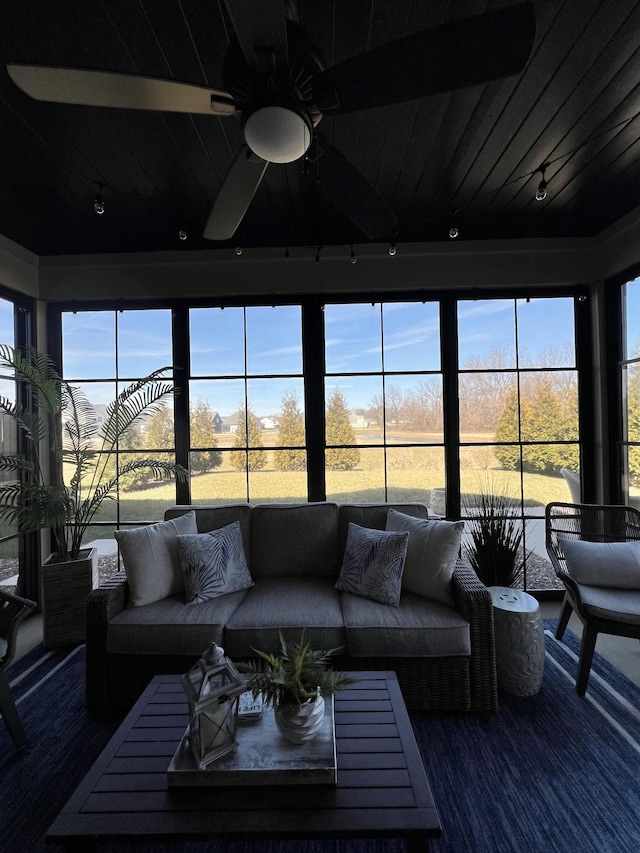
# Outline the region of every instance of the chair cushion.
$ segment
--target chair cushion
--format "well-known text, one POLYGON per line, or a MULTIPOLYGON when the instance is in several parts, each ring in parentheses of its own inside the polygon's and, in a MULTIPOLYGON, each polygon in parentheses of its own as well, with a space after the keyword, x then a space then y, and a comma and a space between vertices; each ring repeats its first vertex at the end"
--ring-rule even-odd
POLYGON ((348 536, 339 577, 335 585, 336 589, 351 592, 395 607, 399 605, 402 579, 409 535, 406 531, 398 532, 367 529, 350 522, 348 536))
POLYGON ((407 592, 402 593, 399 607, 393 608, 347 592, 342 592, 342 605, 345 623, 348 655, 356 657, 419 657, 470 656, 470 638, 469 623, 453 609, 441 603, 407 592))
POLYGON ((333 587, 334 579, 330 577, 291 577, 256 578, 255 583, 227 623, 223 644, 228 655, 240 657, 255 656, 254 649, 278 654, 280 647, 280 629, 287 642, 297 642, 303 632, 315 648, 327 650, 346 646, 340 595, 333 587))
POLYGON ((579 588, 582 600, 588 612, 597 617, 612 620, 617 622, 635 624, 640 625, 640 595, 637 590, 609 588, 605 588, 580 584, 579 588))
POLYGON ((253 582, 247 565, 242 542, 239 522, 236 521, 218 530, 200 534, 186 534, 177 536, 178 548, 183 572, 187 605, 198 604, 221 595, 249 588, 253 582))
POLYGON ((564 538, 560 540, 560 545, 565 556, 568 574, 579 584, 620 589, 633 589, 640 590, 640 541, 616 542, 592 542, 575 539, 564 538))
POLYGON ((291 506, 285 505, 258 505, 253 507, 251 516, 252 530, 252 550, 250 560, 250 568, 253 579, 291 575, 333 575, 334 581, 339 571, 338 540, 338 505, 329 501, 291 506))
POLYGON ((224 647, 223 627, 247 593, 243 590, 214 598, 193 607, 186 607, 183 593, 143 606, 123 610, 109 622, 107 636, 107 652, 119 654, 182 655, 200 656, 214 641, 224 647))
POLYGON ((251 505, 247 503, 238 503, 236 504, 204 505, 175 505, 167 509, 164 514, 165 521, 176 518, 191 511, 195 512, 197 528, 197 532, 204 533, 219 529, 238 520, 241 529, 244 551, 248 562, 251 551, 251 505))
POLYGON ((464 522, 452 522, 441 520, 421 520, 390 508, 385 529, 409 532, 406 560, 402 579, 402 589, 453 606, 452 576, 459 551, 464 522))
POLYGON ((184 590, 184 582, 177 542, 177 534, 197 533, 195 513, 190 512, 172 520, 127 530, 116 530, 114 534, 120 549, 129 585, 129 607, 143 606, 161 600, 184 590))

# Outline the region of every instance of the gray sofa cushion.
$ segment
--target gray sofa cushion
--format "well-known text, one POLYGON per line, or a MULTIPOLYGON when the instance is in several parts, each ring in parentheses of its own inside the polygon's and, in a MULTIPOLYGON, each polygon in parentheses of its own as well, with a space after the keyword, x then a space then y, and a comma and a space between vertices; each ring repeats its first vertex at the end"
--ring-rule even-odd
POLYGON ((333 588, 333 577, 277 577, 257 579, 227 623, 223 645, 227 654, 239 657, 253 656, 253 648, 276 654, 280 650, 279 630, 288 642, 299 640, 303 630, 314 648, 326 650, 345 646, 345 633, 339 592, 333 588))
POLYGON ((343 556, 348 535, 348 528, 350 521, 362 527, 383 530, 386 526, 388 512, 390 508, 418 518, 427 518, 427 506, 419 503, 398 503, 384 502, 380 503, 345 504, 339 505, 339 520, 338 518, 340 558, 343 556))
POLYGON ((398 608, 392 607, 349 593, 342 592, 342 600, 348 655, 355 657, 419 657, 468 656, 470 652, 470 640, 469 623, 453 609, 441 603, 404 591, 398 608))
POLYGON ((248 561, 251 550, 251 505, 246 503, 223 505, 175 505, 167 509, 164 516, 165 520, 177 517, 191 511, 195 511, 197 529, 197 533, 204 533, 222 528, 236 521, 240 523, 244 551, 248 561))
POLYGON ((109 623, 107 637, 107 652, 125 654, 170 655, 200 655, 214 642, 224 646, 223 637, 224 625, 246 595, 246 589, 218 597, 193 606, 186 606, 184 593, 145 606, 122 610, 109 623))
POLYGON ((302 576, 314 576, 329 575, 337 578, 340 566, 338 547, 338 505, 329 501, 291 506, 266 504, 254 506, 252 510, 252 549, 249 564, 253 579, 291 575, 302 576))

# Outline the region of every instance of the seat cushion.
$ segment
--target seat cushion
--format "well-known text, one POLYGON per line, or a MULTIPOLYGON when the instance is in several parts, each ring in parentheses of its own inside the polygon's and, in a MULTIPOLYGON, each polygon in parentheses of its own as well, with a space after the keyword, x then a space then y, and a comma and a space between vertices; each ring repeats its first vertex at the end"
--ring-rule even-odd
POLYGON ((321 576, 333 575, 334 581, 339 572, 340 565, 338 549, 338 505, 329 501, 291 506, 263 504, 253 507, 251 516, 252 530, 252 549, 249 564, 253 579, 290 575, 303 576, 321 576))
POLYGON ((399 607, 395 608, 343 591, 342 602, 346 633, 347 653, 354 657, 421 657, 470 656, 470 638, 469 623, 452 608, 444 604, 407 592, 402 593, 399 607))
POLYGON ((278 654, 280 647, 280 629, 287 642, 299 641, 303 629, 307 638, 315 648, 327 650, 345 646, 345 633, 339 592, 333 588, 334 577, 287 577, 257 578, 240 605, 230 618, 226 626, 223 644, 228 655, 239 657, 253 656, 255 649, 278 654))
POLYGON ((109 622, 107 637, 107 652, 125 654, 170 655, 200 655, 214 642, 223 645, 223 628, 229 618, 246 595, 246 589, 218 597, 193 606, 186 606, 184 593, 144 606, 123 610, 109 622))
POLYGON ((624 623, 640 624, 640 590, 606 588, 579 584, 579 588, 583 602, 588 612, 597 617, 624 623))

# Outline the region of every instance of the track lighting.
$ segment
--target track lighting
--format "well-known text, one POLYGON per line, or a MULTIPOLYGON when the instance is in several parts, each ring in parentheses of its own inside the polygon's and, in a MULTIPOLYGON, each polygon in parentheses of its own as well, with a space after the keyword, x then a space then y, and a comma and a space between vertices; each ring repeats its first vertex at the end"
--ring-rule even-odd
POLYGON ((448 234, 449 238, 453 240, 459 237, 460 232, 457 220, 458 211, 454 210, 450 212, 451 217, 451 221, 450 228, 448 234))
POLYGON ((98 186, 98 191, 95 198, 93 207, 96 214, 101 216, 105 214, 106 208, 103 199, 102 194, 103 184, 99 183, 98 186))
POLYGON ((235 251, 236 256, 241 256, 243 252, 243 250, 241 246, 236 246, 235 251))
POLYGON ((179 240, 183 242, 187 241, 188 237, 188 235, 185 229, 181 228, 178 232, 178 236, 179 240))
POLYGON ((545 178, 545 170, 549 164, 545 163, 539 167, 537 171, 541 171, 542 177, 540 181, 534 198, 538 201, 544 201, 547 196, 547 182, 545 178))
POLYGON ((356 264, 357 262, 357 258, 352 244, 351 247, 350 260, 351 264, 356 264))
POLYGON ((396 243, 394 239, 390 244, 388 251, 389 256, 395 256, 397 252, 396 243))

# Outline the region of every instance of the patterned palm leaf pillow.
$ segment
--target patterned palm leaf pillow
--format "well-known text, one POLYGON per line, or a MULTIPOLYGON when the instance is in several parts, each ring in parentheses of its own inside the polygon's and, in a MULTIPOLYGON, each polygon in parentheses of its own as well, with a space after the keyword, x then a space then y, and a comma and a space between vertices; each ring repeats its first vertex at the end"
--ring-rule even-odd
POLYGON ((253 583, 244 552, 239 522, 234 522, 224 527, 207 533, 179 535, 177 541, 184 578, 187 605, 198 604, 216 597, 252 587, 253 583))
POLYGON ((334 588, 369 598, 391 606, 399 606, 402 577, 406 555, 409 532, 394 532, 365 528, 350 521, 341 571, 334 588))

